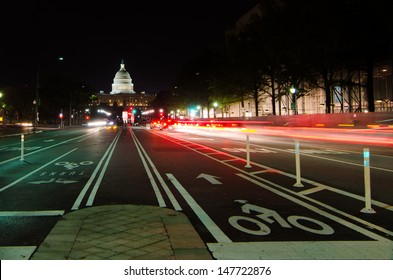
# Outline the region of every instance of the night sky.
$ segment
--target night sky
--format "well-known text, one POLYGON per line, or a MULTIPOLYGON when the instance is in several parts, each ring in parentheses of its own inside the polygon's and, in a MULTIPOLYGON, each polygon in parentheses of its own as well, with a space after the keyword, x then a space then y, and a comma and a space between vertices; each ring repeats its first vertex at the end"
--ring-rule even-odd
POLYGON ((130 74, 134 84, 134 90, 138 93, 142 91, 151 94, 170 88, 182 65, 195 56, 198 51, 206 48, 215 49, 223 42, 225 30, 233 26, 236 20, 256 4, 258 0, 218 1, 121 1, 79 1, 69 0, 66 1, 14 1, 2 7, 1 26, 2 31, 0 77, 0 88, 11 83, 16 84, 27 84, 35 81, 37 66, 39 62, 41 74, 50 72, 66 74, 89 85, 96 90, 110 91, 114 76, 120 67, 121 59, 125 61, 126 69, 130 74), (57 57, 63 57, 65 61, 57 61, 57 57))

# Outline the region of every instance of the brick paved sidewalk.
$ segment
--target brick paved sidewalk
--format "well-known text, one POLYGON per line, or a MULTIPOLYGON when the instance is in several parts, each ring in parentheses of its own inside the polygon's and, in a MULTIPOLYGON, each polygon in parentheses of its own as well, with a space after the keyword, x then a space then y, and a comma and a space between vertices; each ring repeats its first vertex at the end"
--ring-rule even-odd
POLYGON ((163 260, 206 260, 213 259, 206 246, 184 214, 170 209, 152 206, 136 205, 111 205, 109 206, 97 206, 83 209, 68 213, 61 218, 30 259, 35 260, 128 260, 134 259, 163 260))

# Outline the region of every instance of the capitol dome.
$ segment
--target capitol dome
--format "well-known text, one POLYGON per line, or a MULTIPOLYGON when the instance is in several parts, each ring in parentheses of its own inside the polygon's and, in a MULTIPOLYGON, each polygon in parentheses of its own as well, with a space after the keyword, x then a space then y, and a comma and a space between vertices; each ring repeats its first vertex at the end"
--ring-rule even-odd
POLYGON ((117 72, 113 81, 111 94, 128 93, 134 93, 132 80, 129 73, 126 71, 125 67, 124 60, 122 60, 120 66, 120 70, 117 72))

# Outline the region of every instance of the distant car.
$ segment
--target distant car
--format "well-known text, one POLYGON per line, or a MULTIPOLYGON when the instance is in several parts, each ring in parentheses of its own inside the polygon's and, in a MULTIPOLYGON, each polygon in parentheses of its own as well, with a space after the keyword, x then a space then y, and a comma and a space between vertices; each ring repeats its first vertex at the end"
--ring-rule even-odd
POLYGON ((157 129, 161 130, 165 127, 164 126, 161 120, 155 119, 157 120, 152 120, 150 123, 150 129, 157 129))
POLYGON ((174 120, 170 119, 165 119, 163 120, 157 119, 150 121, 150 128, 153 129, 160 129, 158 130, 167 129, 172 129, 172 127, 174 124, 175 123, 174 120))

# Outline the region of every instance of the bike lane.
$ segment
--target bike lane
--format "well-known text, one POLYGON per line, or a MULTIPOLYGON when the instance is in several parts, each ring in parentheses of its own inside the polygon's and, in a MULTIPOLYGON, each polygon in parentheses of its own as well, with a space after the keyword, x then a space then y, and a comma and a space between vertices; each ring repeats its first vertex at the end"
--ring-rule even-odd
POLYGON ((199 143, 220 151, 226 152, 238 158, 246 158, 248 150, 250 154, 252 169, 249 173, 252 178, 266 183, 291 194, 301 199, 318 205, 319 208, 328 209, 353 221, 359 223, 364 227, 390 239, 393 240, 393 229, 392 225, 393 214, 390 197, 386 195, 389 180, 387 176, 388 169, 375 169, 371 170, 372 199, 371 214, 365 200, 364 167, 358 163, 364 163, 360 154, 351 154, 342 150, 337 150, 321 147, 320 149, 302 144, 297 146, 299 155, 291 145, 291 149, 280 149, 263 146, 253 143, 247 150, 245 142, 225 140, 219 141, 215 138, 201 137, 191 134, 170 133, 177 138, 199 143), (351 180, 348 180, 348 174, 351 174, 351 180), (346 164, 347 160, 354 164, 346 164), (297 168, 302 162, 298 172, 297 168))
POLYGON ((170 181, 176 197, 183 209, 212 251, 222 251, 223 247, 233 248, 234 243, 240 246, 236 251, 241 251, 245 244, 265 244, 273 242, 276 244, 294 242, 346 242, 356 241, 365 242, 391 242, 359 225, 347 220, 343 217, 320 207, 266 183, 253 176, 253 172, 268 172, 268 170, 258 170, 246 168, 246 162, 235 158, 225 153, 211 149, 202 145, 174 138, 159 132, 155 135, 161 137, 163 141, 155 141, 153 145, 143 141, 144 135, 138 135, 143 143, 146 150, 160 171, 170 181))
MULTIPOLYGON (((95 172, 98 168, 105 152, 116 137, 116 130, 111 133, 102 130, 93 138, 87 136, 65 144, 54 147, 47 151, 30 155, 25 158, 25 162, 17 160, 7 163, 7 167, 2 169, 5 175, 15 170, 0 187, 0 233, 1 239, 0 246, 35 246, 41 243, 58 219, 72 208, 81 192, 90 180, 96 180, 95 172)), ((83 203, 77 207, 84 207, 83 203)))

